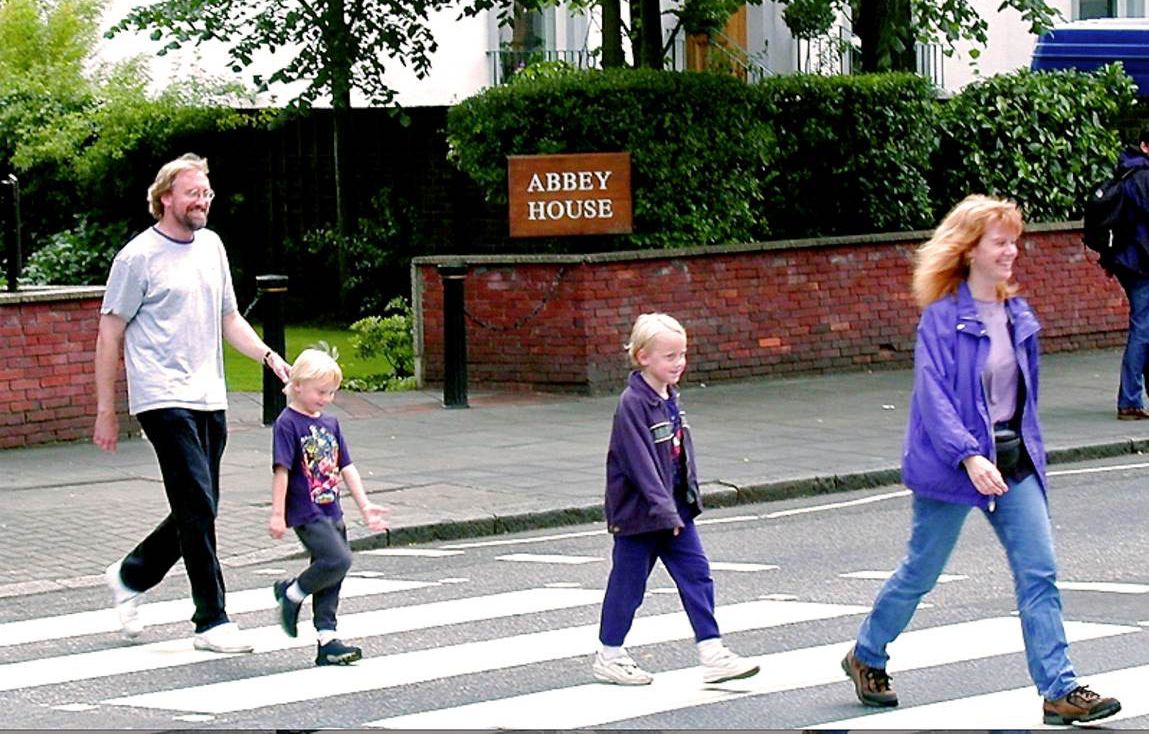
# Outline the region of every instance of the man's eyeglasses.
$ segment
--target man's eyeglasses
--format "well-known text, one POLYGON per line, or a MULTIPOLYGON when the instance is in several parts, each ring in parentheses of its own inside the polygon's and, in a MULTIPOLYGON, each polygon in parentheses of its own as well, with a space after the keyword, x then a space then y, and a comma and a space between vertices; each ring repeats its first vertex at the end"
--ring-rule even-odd
POLYGON ((185 195, 189 198, 197 200, 202 200, 206 202, 211 202, 215 197, 215 192, 210 189, 203 190, 197 189, 185 191, 185 195))

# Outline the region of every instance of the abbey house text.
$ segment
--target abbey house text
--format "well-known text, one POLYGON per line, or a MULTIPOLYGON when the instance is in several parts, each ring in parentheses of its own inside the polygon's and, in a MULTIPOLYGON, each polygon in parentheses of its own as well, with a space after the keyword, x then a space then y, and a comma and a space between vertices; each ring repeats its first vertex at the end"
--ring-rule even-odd
POLYGON ((632 226, 630 155, 625 153, 593 153, 535 156, 508 156, 508 188, 510 237, 520 237, 630 233, 632 226))

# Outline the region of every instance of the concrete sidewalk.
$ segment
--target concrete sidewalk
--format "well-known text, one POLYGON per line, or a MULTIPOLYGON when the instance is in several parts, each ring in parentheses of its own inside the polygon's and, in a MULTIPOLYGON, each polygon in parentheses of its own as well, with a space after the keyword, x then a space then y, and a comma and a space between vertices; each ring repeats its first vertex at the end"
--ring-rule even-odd
MULTIPOLYGON (((340 394, 331 411, 340 418, 355 461, 374 500, 392 508, 391 531, 376 536, 360 524, 353 502, 344 504, 356 547, 475 536, 601 519, 605 453, 616 398, 470 392, 470 409, 443 409, 440 392, 340 394)), ((912 372, 901 370, 758 380, 707 386, 684 381, 683 402, 692 423, 707 505, 717 506, 896 483, 912 372)), ((0 451, 7 486, 0 532, 0 551, 7 560, 0 571, 0 596, 102 584, 102 569, 137 543, 168 512, 154 454, 145 440, 129 440, 114 454, 104 454, 88 443, 0 451)), ((1054 461, 1139 452, 1149 446, 1149 423, 1116 421, 1115 400, 1120 351, 1104 350, 1044 356, 1040 397, 1047 447, 1054 461)), ((300 554, 293 535, 276 542, 266 532, 270 492, 270 429, 261 426, 260 395, 232 394, 229 415, 231 431, 224 459, 218 542, 225 566, 236 567, 300 554)))

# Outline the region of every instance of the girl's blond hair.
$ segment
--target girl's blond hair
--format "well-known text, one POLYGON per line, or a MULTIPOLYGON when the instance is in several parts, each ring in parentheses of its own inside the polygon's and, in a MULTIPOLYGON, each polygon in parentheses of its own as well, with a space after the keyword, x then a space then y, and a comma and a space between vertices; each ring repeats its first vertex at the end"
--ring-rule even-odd
POLYGON ((164 214, 164 206, 161 200, 163 196, 171 191, 175 178, 181 173, 188 170, 199 171, 207 175, 209 172, 207 160, 191 153, 187 153, 179 158, 168 163, 161 167, 147 193, 149 211, 155 220, 160 221, 164 214))
MULTIPOLYGON (((919 247, 914 256, 913 294, 919 306, 923 308, 944 296, 956 292, 960 283, 969 277, 970 268, 969 253, 978 243, 990 224, 997 223, 1010 230, 1015 237, 1019 236, 1025 227, 1018 204, 1010 200, 976 194, 967 196, 946 215, 929 240, 919 247)), ((1003 300, 1015 294, 1018 288, 1014 283, 1000 283, 997 288, 998 299, 1003 300)))
POLYGON ((685 338, 686 332, 683 326, 674 318, 664 313, 647 313, 639 316, 636 320, 631 333, 629 341, 625 347, 629 355, 632 366, 640 367, 637 356, 640 351, 646 349, 653 340, 661 333, 670 332, 680 334, 685 338))
POLYGON ((340 366, 332 356, 326 352, 319 349, 309 348, 302 350, 291 366, 289 383, 285 388, 285 393, 292 387, 311 380, 334 380, 337 387, 341 382, 343 377, 340 366))

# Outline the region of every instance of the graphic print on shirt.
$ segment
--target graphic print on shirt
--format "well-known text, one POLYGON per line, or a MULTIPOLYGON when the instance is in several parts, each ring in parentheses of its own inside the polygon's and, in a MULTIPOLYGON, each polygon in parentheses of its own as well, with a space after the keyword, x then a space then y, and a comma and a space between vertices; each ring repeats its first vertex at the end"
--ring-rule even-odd
POLYGON ((340 480, 339 457, 339 445, 334 435, 324 427, 312 424, 309 428, 309 434, 301 437, 302 461, 303 474, 306 479, 311 497, 315 504, 320 505, 330 504, 336 501, 339 493, 338 488, 340 480))

